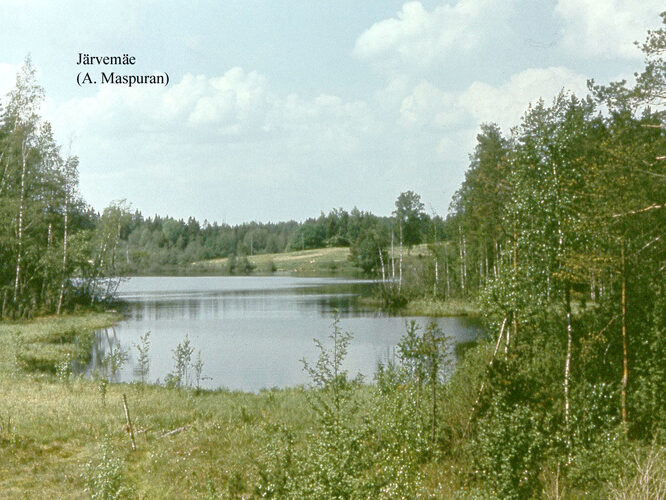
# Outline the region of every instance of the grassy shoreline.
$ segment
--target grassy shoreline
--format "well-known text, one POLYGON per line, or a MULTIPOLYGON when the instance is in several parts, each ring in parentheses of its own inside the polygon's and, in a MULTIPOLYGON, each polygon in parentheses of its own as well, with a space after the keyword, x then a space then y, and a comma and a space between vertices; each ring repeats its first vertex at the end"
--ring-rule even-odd
MULTIPOLYGON (((459 299, 453 299, 446 301, 434 299, 426 297, 419 297, 408 301, 406 305, 393 311, 402 316, 448 317, 466 316, 471 317, 480 317, 480 311, 477 305, 473 302, 459 299)), ((359 297, 359 303, 366 307, 373 307, 379 309, 383 309, 383 303, 381 298, 377 297, 359 297)))
MULTIPOLYGON (((250 498, 260 480, 261 463, 270 462, 266 444, 272 440, 276 431, 287 426, 295 442, 306 442, 316 418, 309 403, 312 390, 301 387, 247 393, 222 389, 212 391, 139 384, 105 384, 61 371, 60 367, 73 361, 86 362, 95 329, 107 327, 123 318, 118 312, 92 313, 0 323, 0 398, 5 404, 0 416, 0 496, 19 497, 80 498, 88 494, 91 481, 122 482, 127 498, 250 498), (138 450, 131 450, 122 400, 124 394, 127 398, 138 450)), ((356 390, 355 397, 363 401, 374 391, 367 386, 356 390)))
POLYGON ((255 394, 220 390, 168 389, 157 385, 109 384, 102 398, 99 382, 56 372, 60 363, 79 356, 79 350, 94 329, 108 326, 121 317, 116 313, 93 313, 85 315, 43 318, 22 322, 0 323, 0 400, 4 402, 0 417, 0 496, 15 498, 85 498, 89 480, 97 474, 106 474, 111 482, 115 463, 123 482, 140 498, 202 498, 215 489, 226 497, 251 492, 250 486, 257 481, 255 458, 260 456, 271 427, 287 421, 296 429, 306 429, 310 421, 304 389, 286 389, 255 394), (126 393, 138 450, 132 453, 125 422, 122 394, 126 393))
MULTIPOLYGON (((0 324, 0 401, 4 402, 0 415, 0 496, 14 498, 82 498, 91 495, 91 484, 121 491, 121 498, 255 498, 266 466, 275 460, 273 447, 277 433, 286 432, 299 446, 308 446, 317 418, 310 403, 315 391, 302 387, 265 390, 255 393, 224 390, 202 390, 133 383, 106 384, 59 371, 58 367, 74 359, 83 359, 83 349, 95 329, 107 327, 122 318, 117 312, 43 318, 0 324), (136 451, 131 448, 123 404, 124 396, 127 400, 136 442, 136 451), (40 359, 40 363, 25 360, 40 359)), ((360 406, 371 408, 376 389, 371 386, 358 386, 352 395, 360 406)), ((423 487, 441 489, 441 485, 427 484, 423 487)))
POLYGON ((114 311, 92 312, 76 315, 56 316, 46 316, 27 321, 0 322, 0 349, 5 353, 12 353, 13 359, 5 355, 0 357, 0 370, 5 371, 14 363, 14 368, 38 374, 55 374, 58 364, 68 359, 74 362, 86 363, 89 358, 94 331, 98 329, 108 327, 122 319, 122 315, 114 311))
MULTIPOLYGON (((318 448, 318 439, 327 436, 316 429, 321 423, 312 404, 319 396, 315 389, 300 387, 247 393, 222 389, 213 391, 139 384, 110 384, 103 389, 99 380, 89 380, 58 371, 57 366, 79 354, 94 328, 104 328, 121 318, 118 313, 92 313, 76 316, 54 317, 0 324, 0 454, 0 496, 11 498, 82 498, 91 495, 93 485, 98 494, 103 488, 122 493, 117 498, 258 498, 266 473, 276 474, 275 466, 300 467, 281 460, 318 448), (137 450, 131 448, 122 398, 128 401, 137 450), (24 362, 27 355, 49 361, 43 364, 24 362)), ((371 475, 367 480, 382 480, 386 464, 411 467, 420 476, 411 483, 412 493, 422 498, 471 498, 478 490, 464 479, 471 473, 470 465, 457 451, 415 462, 401 462, 403 454, 412 452, 396 448, 396 455, 383 455, 381 449, 366 472, 371 475)), ((447 386, 441 387, 447 410, 441 414, 449 429, 464 429, 492 348, 489 344, 467 344, 455 349, 466 361, 447 386)), ((365 432, 390 432, 406 416, 399 407, 383 406, 388 401, 404 401, 398 392, 397 399, 384 400, 379 386, 360 385, 352 389, 352 407, 358 408, 352 436, 363 436, 365 432)), ((455 433, 447 437, 452 450, 464 444, 463 437, 455 433)), ((544 470, 544 488, 552 488, 552 464, 544 470)), ((653 447, 656 463, 663 464, 658 445, 653 447)), ((399 434, 386 451, 403 442, 399 434)), ((333 443, 345 441, 345 433, 333 439, 333 443)), ((399 431, 410 433, 409 425, 399 431)))

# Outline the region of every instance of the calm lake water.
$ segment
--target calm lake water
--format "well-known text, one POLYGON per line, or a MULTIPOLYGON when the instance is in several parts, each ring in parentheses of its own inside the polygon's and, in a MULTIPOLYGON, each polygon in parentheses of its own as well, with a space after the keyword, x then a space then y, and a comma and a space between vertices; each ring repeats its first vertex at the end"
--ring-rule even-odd
MULTIPOLYGON (((132 381, 137 363, 139 337, 150 330, 150 382, 162 380, 174 368, 173 351, 188 335, 195 352, 201 351, 204 379, 200 385, 207 388, 225 387, 232 390, 257 391, 263 388, 294 386, 310 382, 303 369, 302 358, 314 363, 318 354, 312 338, 325 339, 330 334, 335 311, 339 314, 341 328, 353 334, 345 366, 351 375, 361 374, 371 380, 378 361, 392 359, 395 346, 405 331, 405 322, 413 319, 424 326, 432 319, 417 317, 393 317, 359 306, 358 297, 371 293, 374 283, 367 281, 325 278, 264 277, 135 277, 121 283, 118 297, 127 302, 127 319, 110 328, 98 331, 89 372, 94 370, 112 347, 126 349, 130 358, 118 374, 117 381, 132 381)), ((478 322, 465 318, 436 318, 436 323, 456 342, 473 340, 481 330, 478 322)))

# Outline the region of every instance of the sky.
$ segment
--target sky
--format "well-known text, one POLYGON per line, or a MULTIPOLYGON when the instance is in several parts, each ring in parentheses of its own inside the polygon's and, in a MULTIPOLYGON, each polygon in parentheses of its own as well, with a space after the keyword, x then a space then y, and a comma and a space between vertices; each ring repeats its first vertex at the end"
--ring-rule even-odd
POLYGON ((88 1, 0 0, 0 97, 10 91, 22 62, 30 55, 46 95, 41 114, 51 123, 63 152, 79 156, 80 194, 97 210, 123 198, 147 217, 155 214, 229 223, 303 220, 337 208, 365 210, 389 216, 400 193, 411 189, 420 195, 428 213, 447 214, 451 198, 463 180, 481 123, 495 122, 507 136, 531 103, 541 98, 548 102, 563 89, 583 97, 590 77, 601 83, 629 78, 643 67, 643 55, 633 42, 644 40, 648 29, 659 27, 663 0, 496 0, 400 1, 302 0, 281 2, 253 0, 125 0, 88 1), (92 74, 169 74, 169 85, 77 85, 79 52, 97 56, 135 55, 135 66, 85 67, 92 74))

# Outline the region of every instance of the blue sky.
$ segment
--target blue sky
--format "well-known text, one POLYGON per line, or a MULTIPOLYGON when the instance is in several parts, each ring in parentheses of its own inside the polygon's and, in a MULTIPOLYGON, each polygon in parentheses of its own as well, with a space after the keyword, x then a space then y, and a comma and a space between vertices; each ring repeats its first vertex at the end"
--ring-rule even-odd
POLYGON ((446 214, 452 195, 463 180, 480 122, 496 121, 508 135, 530 103, 540 97, 549 100, 562 88, 583 94, 587 78, 603 82, 626 78, 642 68, 642 54, 631 42, 644 39, 646 30, 658 26, 662 0, 464 0, 407 2, 307 1, 172 1, 146 0, 94 2, 33 0, 0 0, 0 96, 8 91, 25 56, 30 53, 47 96, 41 114, 52 123, 61 145, 80 157, 80 187, 83 197, 100 211, 113 200, 126 199, 145 215, 158 214, 229 222, 299 220, 340 207, 389 215, 398 194, 409 189, 419 192, 429 211, 446 214), (100 55, 134 54, 138 64, 122 71, 140 73, 165 72, 171 77, 169 86, 124 87, 107 85, 79 87, 76 82, 78 52, 100 55))

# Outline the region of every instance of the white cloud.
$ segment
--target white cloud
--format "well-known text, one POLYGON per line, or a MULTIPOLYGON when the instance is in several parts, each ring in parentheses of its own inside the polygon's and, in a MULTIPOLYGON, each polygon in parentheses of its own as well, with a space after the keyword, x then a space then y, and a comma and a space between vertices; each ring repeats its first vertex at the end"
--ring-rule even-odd
POLYGON ((96 94, 90 97, 70 99, 49 113, 60 130, 85 130, 88 134, 110 141, 136 138, 138 134, 155 134, 167 137, 168 144, 193 142, 216 144, 223 138, 228 142, 242 142, 291 136, 308 147, 312 143, 332 142, 336 136, 341 143, 330 146, 346 149, 363 134, 376 134, 380 127, 367 103, 361 100, 346 101, 337 96, 324 94, 311 98, 304 98, 296 94, 280 97, 272 93, 263 75, 236 67, 229 70, 219 77, 186 74, 178 83, 168 87, 134 87, 130 89, 102 85, 96 94))
POLYGON ((253 122, 255 117, 261 113, 268 99, 265 78, 256 72, 247 73, 241 68, 237 67, 229 70, 221 77, 206 80, 198 79, 202 84, 199 89, 198 99, 188 118, 189 123, 196 126, 220 124, 220 122, 232 124, 231 131, 239 131, 239 126, 253 122))
POLYGON ((465 90, 458 92, 445 91, 428 82, 421 82, 401 101, 400 112, 403 123, 414 126, 436 127, 443 131, 455 127, 477 126, 483 122, 495 122, 506 131, 518 124, 528 105, 542 98, 548 103, 560 90, 571 91, 582 97, 586 92, 586 77, 575 73, 565 67, 530 68, 513 75, 502 85, 494 86, 478 81, 473 82, 465 90))
POLYGON ((581 97, 587 94, 586 77, 575 73, 564 67, 550 67, 528 69, 514 75, 504 84, 499 87, 493 87, 485 83, 479 82, 472 83, 468 89, 459 96, 459 103, 467 110, 480 122, 496 122, 505 130, 518 124, 528 105, 535 102, 542 97, 547 104, 562 90, 573 92, 581 97))
POLYGON ((357 57, 379 63, 379 65, 391 69, 409 67, 420 69, 425 69, 453 54, 465 53, 483 46, 493 35, 493 28, 504 22, 512 11, 514 0, 460 0, 453 6, 445 4, 436 7, 431 11, 427 11, 419 1, 405 3, 395 17, 375 23, 357 39, 353 52, 357 57))
MULTIPOLYGON (((307 98, 296 94, 280 96, 274 93, 263 75, 233 67, 221 76, 187 75, 168 87, 125 87, 101 86, 91 97, 70 99, 59 106, 51 105, 44 115, 52 121, 62 143, 73 132, 83 140, 74 142, 73 151, 81 157, 81 188, 84 196, 99 208, 116 198, 153 199, 153 207, 137 207, 149 213, 165 211, 173 200, 200 216, 217 203, 231 203, 220 199, 239 201, 240 193, 261 192, 267 201, 302 191, 309 193, 314 185, 329 198, 324 207, 356 204, 360 198, 356 191, 368 183, 359 179, 375 180, 380 155, 374 154, 384 129, 374 110, 363 100, 346 100, 329 93, 307 98), (284 192, 274 190, 277 185, 288 186, 284 192), (354 172, 353 176, 340 175, 341 170, 354 172), (198 194, 192 199, 183 194, 194 192, 198 194)), ((274 212, 282 218, 295 217, 303 208, 283 204, 274 212)), ((265 204, 256 209, 270 210, 265 204)), ((265 213, 256 216, 266 220, 265 213)), ((311 203, 317 205, 316 196, 311 203)))
POLYGON ((567 50, 590 57, 639 59, 643 56, 633 42, 643 41, 648 29, 659 24, 659 13, 665 8, 663 0, 559 0, 554 10, 565 22, 561 44, 567 50))
POLYGON ((100 136, 107 134, 114 136, 133 136, 138 133, 173 133, 174 140, 193 139, 195 130, 204 137, 234 136, 253 130, 261 129, 266 108, 271 98, 267 91, 264 77, 256 72, 246 72, 241 68, 231 68, 222 76, 209 78, 203 75, 185 74, 179 83, 166 87, 136 87, 128 88, 105 85, 100 87, 97 93, 91 97, 70 99, 61 105, 53 118, 62 123, 62 127, 77 130, 88 130, 100 136))
POLYGON ((464 110, 458 105, 456 93, 446 92, 436 87, 429 82, 420 82, 408 96, 403 99, 400 108, 400 114, 404 121, 410 124, 441 127, 442 126, 448 126, 457 124, 464 119, 464 110))

